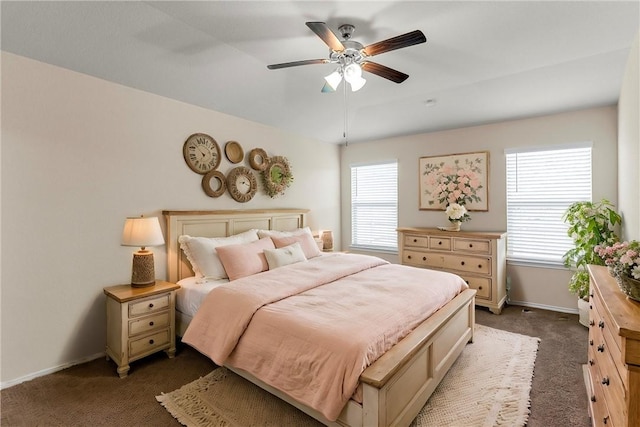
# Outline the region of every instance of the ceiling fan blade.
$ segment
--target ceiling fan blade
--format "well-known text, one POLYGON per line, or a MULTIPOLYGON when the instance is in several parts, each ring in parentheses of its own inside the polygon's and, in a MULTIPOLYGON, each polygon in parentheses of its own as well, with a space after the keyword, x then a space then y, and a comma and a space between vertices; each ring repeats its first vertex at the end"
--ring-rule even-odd
POLYGON ((313 59, 311 60, 306 60, 289 62, 276 64, 271 64, 266 67, 271 70, 284 68, 305 65, 329 63, 329 59, 313 59))
POLYGON ((368 61, 362 63, 361 66, 363 70, 377 75, 392 81, 396 83, 402 83, 410 76, 406 74, 377 63, 368 61))
POLYGON ((306 22, 306 25, 328 45, 331 50, 336 51, 341 51, 346 50, 344 46, 338 38, 324 22, 306 22))
POLYGON ((426 37, 419 29, 414 31, 401 35, 366 46, 363 50, 368 56, 372 56, 398 49, 426 42, 426 37))

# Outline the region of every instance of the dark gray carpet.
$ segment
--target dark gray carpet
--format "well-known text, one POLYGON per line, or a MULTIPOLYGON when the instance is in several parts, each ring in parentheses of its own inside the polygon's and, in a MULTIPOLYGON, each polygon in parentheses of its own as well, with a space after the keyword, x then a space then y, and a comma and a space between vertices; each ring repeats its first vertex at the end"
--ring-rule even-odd
MULTIPOLYGON (((154 398, 162 392, 170 392, 210 372, 215 366, 211 361, 186 345, 179 345, 176 357, 169 360, 163 352, 132 363, 129 377, 121 379, 117 376, 115 364, 102 358, 5 389, 1 393, 1 426, 170 426, 175 427, 180 425, 154 398)), ((479 307, 476 311, 477 323, 500 329, 541 338, 535 365, 531 396, 531 412, 528 427, 586 427, 590 425, 587 409, 587 398, 582 376, 582 366, 587 360, 587 329, 578 323, 577 316, 515 306, 508 306, 499 317, 479 307)))

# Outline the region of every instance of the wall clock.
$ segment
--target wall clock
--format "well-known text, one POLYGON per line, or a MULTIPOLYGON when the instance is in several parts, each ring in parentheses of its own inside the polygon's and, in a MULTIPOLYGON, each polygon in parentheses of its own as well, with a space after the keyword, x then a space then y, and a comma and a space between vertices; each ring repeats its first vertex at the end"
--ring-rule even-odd
POLYGON ((257 189, 257 181, 255 176, 249 168, 242 166, 234 168, 228 173, 226 182, 228 190, 232 198, 238 202, 243 203, 250 201, 256 193, 257 189))
POLYGON ((202 182, 202 186, 205 193, 210 197, 220 197, 226 190, 226 180, 224 175, 221 171, 213 170, 204 175, 202 182), (212 184, 215 180, 215 182, 212 186, 212 184))
POLYGON ((220 149, 218 144, 211 136, 201 133, 195 133, 188 137, 183 146, 183 156, 188 166, 195 172, 203 175, 217 168, 220 163, 221 157, 220 149))

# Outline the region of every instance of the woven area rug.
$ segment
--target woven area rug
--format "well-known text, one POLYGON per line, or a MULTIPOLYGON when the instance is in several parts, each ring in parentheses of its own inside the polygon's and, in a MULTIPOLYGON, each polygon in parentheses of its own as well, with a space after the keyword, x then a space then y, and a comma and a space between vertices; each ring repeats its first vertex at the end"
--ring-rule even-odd
MULTIPOLYGON (((539 339, 482 326, 477 324, 473 343, 467 345, 460 356, 414 421, 411 427, 444 426, 507 426, 512 427, 525 425, 529 415, 529 394, 539 339)), ((218 368, 206 376, 169 393, 155 397, 181 424, 191 427, 201 426, 232 427, 259 426, 321 426, 318 422, 297 409, 224 368, 218 368)))

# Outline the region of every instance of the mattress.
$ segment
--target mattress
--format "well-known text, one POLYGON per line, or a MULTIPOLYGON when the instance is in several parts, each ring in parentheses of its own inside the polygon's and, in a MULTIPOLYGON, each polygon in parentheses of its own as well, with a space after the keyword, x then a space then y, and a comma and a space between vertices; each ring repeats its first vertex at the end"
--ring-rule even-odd
POLYGON ((180 287, 176 293, 176 310, 179 312, 191 317, 196 313, 206 295, 213 289, 221 285, 228 283, 229 279, 209 280, 203 281, 194 277, 188 277, 177 282, 180 287))

